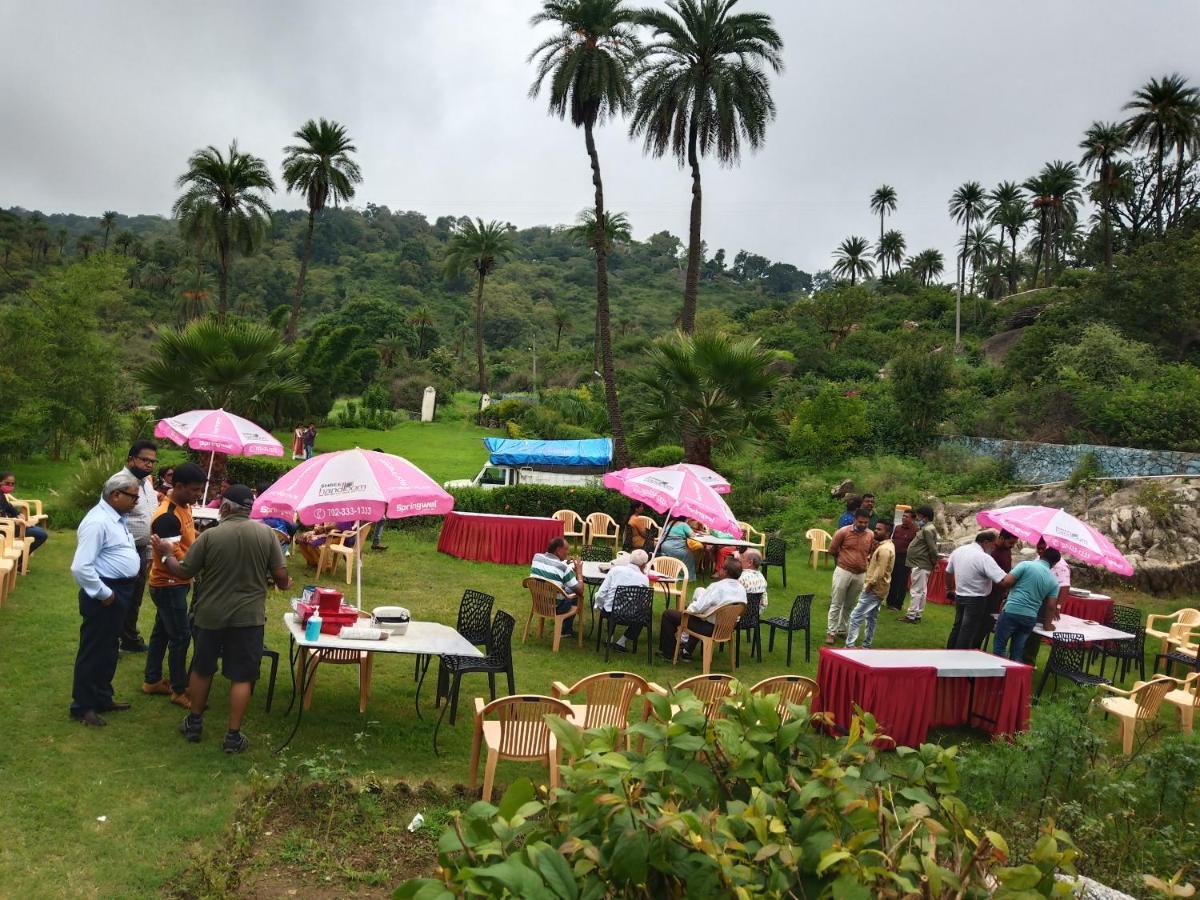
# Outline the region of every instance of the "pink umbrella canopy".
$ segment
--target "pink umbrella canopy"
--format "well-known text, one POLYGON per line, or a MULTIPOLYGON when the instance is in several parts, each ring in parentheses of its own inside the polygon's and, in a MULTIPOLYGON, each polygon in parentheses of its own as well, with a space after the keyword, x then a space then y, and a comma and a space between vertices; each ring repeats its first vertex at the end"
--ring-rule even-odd
POLYGON ((340 521, 375 522, 385 518, 396 519, 420 515, 443 515, 453 509, 453 498, 424 472, 401 456, 357 449, 320 454, 304 462, 283 476, 257 498, 252 513, 255 518, 277 517, 289 520, 298 513, 301 522, 309 525, 340 521))
POLYGON ((606 474, 603 479, 605 486, 618 491, 629 498, 646 504, 656 511, 677 518, 693 518, 710 527, 742 537, 736 518, 722 497, 709 485, 689 469, 675 466, 666 468, 645 467, 620 470, 606 474))
POLYGON ((1035 544, 1040 539, 1044 539, 1047 545, 1089 565, 1102 567, 1121 575, 1130 576, 1134 571, 1132 565, 1107 537, 1090 525, 1063 510, 1043 506, 1019 505, 1010 507, 980 511, 976 516, 977 522, 985 527, 1007 530, 1026 542, 1035 544))
POLYGON ((265 429, 246 419, 219 409, 215 410, 196 410, 160 420, 155 429, 154 436, 169 439, 181 446, 185 445, 195 450, 208 451, 238 456, 271 456, 282 457, 284 452, 282 444, 265 429))
POLYGON ((680 463, 665 467, 669 470, 680 470, 689 472, 714 490, 718 494, 729 494, 732 488, 728 480, 716 472, 704 466, 687 463, 680 463))

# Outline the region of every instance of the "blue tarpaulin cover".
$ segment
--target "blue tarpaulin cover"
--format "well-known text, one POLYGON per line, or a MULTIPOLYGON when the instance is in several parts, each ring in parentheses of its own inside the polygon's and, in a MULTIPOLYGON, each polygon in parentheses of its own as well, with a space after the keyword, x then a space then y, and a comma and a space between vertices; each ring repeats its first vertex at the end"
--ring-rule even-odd
POLYGON ((482 439, 489 452, 489 463, 495 465, 524 466, 549 466, 608 467, 612 458, 612 440, 605 438, 578 440, 530 440, 491 437, 482 439))

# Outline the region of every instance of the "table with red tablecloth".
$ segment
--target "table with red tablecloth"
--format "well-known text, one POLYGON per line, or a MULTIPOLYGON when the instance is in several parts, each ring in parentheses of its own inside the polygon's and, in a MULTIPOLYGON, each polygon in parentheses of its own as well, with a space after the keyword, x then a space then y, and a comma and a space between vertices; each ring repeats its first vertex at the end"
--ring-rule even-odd
POLYGON ((952 601, 948 598, 946 587, 946 571, 948 564, 948 557, 940 557, 937 562, 934 569, 930 574, 927 585, 927 602, 942 605, 952 605, 952 601))
POLYGON ((881 731, 890 736, 898 746, 916 746, 925 741, 929 727, 971 725, 991 734, 1010 734, 1028 728, 1033 668, 977 650, 889 650, 826 648, 820 650, 817 679, 819 688, 816 707, 832 714, 836 728, 844 732, 849 727, 855 705, 874 715, 881 731))
POLYGON ((1060 605, 1060 612, 1081 619, 1106 624, 1111 623, 1112 619, 1114 602, 1112 598, 1101 595, 1093 595, 1089 597, 1080 596, 1069 592, 1060 605))
POLYGON ((437 549, 441 552, 464 559, 509 564, 529 564, 536 553, 545 552, 550 541, 564 532, 563 521, 551 518, 499 515, 453 511, 446 514, 437 549))

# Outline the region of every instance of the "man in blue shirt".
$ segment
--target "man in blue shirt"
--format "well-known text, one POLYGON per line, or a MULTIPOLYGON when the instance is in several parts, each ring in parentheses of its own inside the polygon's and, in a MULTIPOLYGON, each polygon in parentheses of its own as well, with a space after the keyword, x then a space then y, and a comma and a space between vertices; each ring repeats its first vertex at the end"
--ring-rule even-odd
POLYGON ((119 639, 143 561, 125 520, 140 498, 139 481, 130 471, 123 470, 106 480, 100 502, 84 517, 77 531, 77 547, 71 568, 72 574, 79 585, 78 603, 81 616, 80 639, 75 665, 70 715, 87 726, 98 727, 108 724, 98 713, 129 709, 129 704, 116 702, 113 697, 112 679, 117 666, 119 639))
MULTIPOLYGON (((1050 547, 1039 560, 1022 562, 1013 568, 1006 581, 1012 582, 1003 610, 997 620, 992 653, 1018 661, 1022 660, 1026 644, 1035 626, 1044 602, 1058 597, 1059 582, 1051 570, 1061 559, 1059 551, 1050 547)), ((1042 623, 1045 630, 1053 630, 1051 619, 1055 606, 1047 603, 1047 621, 1042 623)))

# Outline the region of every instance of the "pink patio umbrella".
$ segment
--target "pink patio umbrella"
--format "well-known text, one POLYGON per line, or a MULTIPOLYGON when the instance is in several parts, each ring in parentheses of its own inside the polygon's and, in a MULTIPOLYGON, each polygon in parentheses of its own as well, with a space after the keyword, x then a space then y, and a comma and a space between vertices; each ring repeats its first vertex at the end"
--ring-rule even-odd
POLYGON ((1108 538, 1092 526, 1063 510, 1042 506, 1018 505, 1009 507, 980 511, 976 516, 977 522, 984 527, 1006 530, 1027 542, 1035 544, 1040 539, 1044 539, 1047 545, 1089 565, 1103 567, 1120 575, 1129 576, 1133 574, 1133 566, 1108 538))
MULTIPOLYGON (((310 525, 328 522, 353 520, 357 531, 360 523, 422 515, 443 515, 453 509, 453 498, 424 472, 401 456, 357 449, 320 454, 292 469, 256 498, 252 513, 255 518, 277 517, 289 520, 298 515, 302 523, 310 525)), ((357 593, 361 603, 361 551, 357 555, 357 593)))
MULTIPOLYGON (((185 445, 195 450, 210 452, 208 474, 211 478, 214 453, 238 456, 283 456, 283 446, 269 431, 242 417, 219 410, 195 410, 159 420, 154 432, 156 437, 169 439, 181 446, 185 445)), ((208 484, 207 479, 203 501, 207 502, 208 484)))
POLYGON ((742 536, 736 518, 722 497, 689 468, 674 466, 665 468, 644 467, 607 473, 603 479, 605 486, 618 491, 631 499, 644 503, 659 513, 666 513, 669 518, 693 518, 713 528, 728 532, 737 537, 742 536))
MULTIPOLYGON (((687 463, 679 463, 663 468, 668 471, 685 471, 692 474, 719 494, 729 494, 732 488, 729 481, 718 473, 704 466, 687 463)), ((606 486, 619 490, 618 484, 626 478, 632 477, 653 471, 657 471, 656 467, 634 467, 610 473, 612 483, 606 480, 606 486)))

